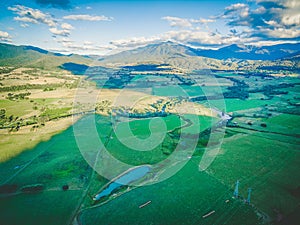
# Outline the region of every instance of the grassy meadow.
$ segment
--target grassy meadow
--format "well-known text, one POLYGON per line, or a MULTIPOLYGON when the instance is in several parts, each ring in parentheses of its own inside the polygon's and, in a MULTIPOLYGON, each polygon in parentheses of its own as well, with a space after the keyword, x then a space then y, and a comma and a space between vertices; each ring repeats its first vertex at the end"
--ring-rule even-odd
MULTIPOLYGON (((287 221, 299 221, 299 196, 300 179, 298 171, 300 161, 299 142, 299 77, 288 77, 264 78, 228 73, 219 73, 216 79, 202 75, 197 78, 200 83, 206 81, 205 86, 191 85, 182 87, 190 97, 211 96, 211 100, 180 101, 178 87, 156 86, 151 88, 138 85, 125 90, 105 89, 99 95, 98 114, 81 115, 72 121, 72 111, 75 88, 64 84, 54 90, 28 89, 32 94, 22 100, 19 94, 26 91, 19 90, 8 96, 8 91, 1 93, 0 106, 6 110, 2 117, 0 177, 0 222, 6 225, 19 224, 63 224, 203 224, 283 224, 287 221), (100 202, 93 202, 93 198, 110 180, 94 171, 92 166, 114 178, 131 167, 145 164, 151 165, 152 170, 142 179, 135 182, 142 187, 125 186, 117 190, 100 202), (199 165, 204 156, 209 155, 207 144, 212 132, 220 133, 224 130, 224 135, 212 147, 222 142, 218 153, 210 166, 205 171, 200 171, 199 165), (109 108, 115 98, 127 95, 128 99, 119 105, 115 114, 109 108), (210 107, 231 117, 229 121, 222 123, 220 116, 209 114, 210 107), (168 179, 158 183, 155 182, 172 173, 172 165, 182 165, 181 169, 168 179), (236 180, 240 180, 239 198, 232 198, 236 180), (245 203, 248 188, 252 188, 251 203, 245 203), (172 158, 175 149, 180 144, 182 148, 178 155, 172 158), (216 98, 220 89, 224 92, 225 99, 216 98), (158 116, 154 113, 162 111, 163 106, 168 113, 158 116), (22 122, 31 120, 36 123, 22 126, 22 122), (109 157, 113 157, 123 163, 114 164, 109 157), (195 104, 197 114, 192 114, 190 108, 195 104), (143 208, 138 207, 148 201, 152 202, 143 208), (143 118, 137 116, 149 112, 148 117, 143 118), (124 113, 130 113, 131 118, 124 118, 124 113), (102 154, 103 146, 107 150, 107 154, 102 154), (20 128, 11 127, 19 122, 20 128), (184 109, 176 111, 173 106, 184 109), (216 80, 220 85, 216 91, 216 80), (136 90, 147 90, 145 94, 136 90), (282 83, 292 85, 286 88, 282 83), (191 144, 196 138, 198 143, 191 144), (141 151, 148 148, 153 147, 148 151, 141 151), (89 124, 96 124, 92 129, 89 124), (212 211, 211 216, 204 216, 212 211), (135 102, 139 103, 130 108, 135 102)), ((91 90, 98 94, 94 84, 91 90)), ((78 82, 76 77, 72 82, 78 82)))

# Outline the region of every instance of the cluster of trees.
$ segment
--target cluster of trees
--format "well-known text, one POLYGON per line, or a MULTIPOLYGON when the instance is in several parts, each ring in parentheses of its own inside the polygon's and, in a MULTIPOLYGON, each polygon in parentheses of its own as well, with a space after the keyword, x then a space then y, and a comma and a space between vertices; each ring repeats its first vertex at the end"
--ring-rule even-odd
POLYGON ((56 90, 56 88, 52 87, 47 87, 42 90, 44 91, 51 91, 56 90))
MULTIPOLYGON (((113 109, 113 113, 117 115, 126 117, 135 118, 141 118, 160 117, 164 117, 170 114, 167 111, 177 103, 175 99, 174 102, 169 101, 165 102, 162 101, 164 100, 158 100, 157 102, 150 105, 153 109, 151 110, 147 108, 142 109, 138 109, 127 107, 120 107, 113 109)), ((99 111, 99 107, 100 106, 96 107, 96 111, 99 111)))
POLYGON ((162 71, 169 70, 169 68, 165 68, 164 66, 169 66, 169 64, 139 64, 141 65, 129 66, 125 66, 121 68, 128 69, 130 71, 162 71))
POLYGON ((105 113, 103 112, 109 113, 111 109, 111 106, 112 102, 108 100, 102 100, 101 102, 97 103, 96 108, 95 106, 95 110, 96 112, 100 112, 105 113))
POLYGON ((273 85, 266 85, 260 88, 256 88, 256 89, 249 91, 252 93, 256 93, 261 92, 265 95, 270 98, 273 98, 274 95, 281 95, 288 94, 288 91, 278 90, 279 89, 285 88, 294 87, 295 85, 291 83, 279 83, 281 84, 273 85))
POLYGON ((36 193, 40 192, 44 190, 44 185, 42 184, 33 184, 35 185, 31 185, 23 186, 20 190, 21 192, 26 193, 36 193))
POLYGON ((248 98, 249 96, 249 89, 248 91, 249 86, 245 81, 236 79, 231 77, 225 77, 230 80, 235 84, 232 86, 227 88, 228 90, 228 92, 225 92, 224 95, 225 98, 238 98, 242 100, 244 100, 248 98))
POLYGON ((31 95, 31 93, 29 92, 24 92, 26 93, 21 93, 17 94, 9 93, 8 94, 6 98, 13 101, 15 100, 19 100, 19 99, 21 100, 29 98, 27 96, 31 95))
POLYGON ((18 119, 20 118, 18 117, 14 117, 13 115, 7 116, 6 115, 6 110, 4 109, 0 109, 0 128, 10 128, 10 131, 17 130, 15 131, 19 130, 20 127, 23 121, 18 119))
POLYGON ((15 69, 14 67, 2 67, 0 70, 0 74, 5 74, 9 73, 15 69))
POLYGON ((7 116, 6 114, 6 110, 4 109, 0 109, 0 129, 4 129, 8 128, 10 132, 17 131, 23 126, 33 125, 31 129, 32 131, 42 126, 45 126, 45 122, 48 121, 60 118, 64 118, 73 114, 69 112, 71 108, 67 107, 68 108, 47 109, 40 115, 38 116, 35 115, 25 119, 13 115, 7 116))
POLYGON ((7 116, 6 115, 6 110, 4 109, 0 109, 0 128, 10 128, 10 131, 18 131, 22 125, 23 120, 19 119, 19 117, 14 117, 13 115, 7 116))
MULTIPOLYGON (((243 100, 247 99, 249 96, 249 85, 247 84, 243 81, 238 80, 234 78, 228 77, 225 78, 228 79, 234 82, 234 85, 227 88, 228 91, 224 92, 223 95, 219 94, 210 96, 199 96, 190 98, 191 101, 203 101, 208 99, 212 100, 216 100, 224 98, 237 98, 243 100)), ((223 78, 225 77, 219 76, 215 76, 219 78, 223 78)))
POLYGON ((0 129, 9 128, 9 129, 10 132, 14 131, 18 131, 22 126, 34 124, 38 123, 38 118, 35 116, 33 116, 25 120, 22 118, 20 118, 17 116, 12 115, 8 116, 6 114, 6 110, 4 109, 0 109, 0 129))
POLYGON ((17 85, 2 87, 0 87, 0 92, 13 92, 22 90, 37 89, 54 88, 56 88, 62 86, 61 84, 26 84, 22 85, 17 85))
POLYGON ((115 88, 120 89, 118 88, 123 88, 135 77, 128 74, 125 74, 118 72, 110 76, 108 80, 104 85, 104 87, 109 88, 115 88))

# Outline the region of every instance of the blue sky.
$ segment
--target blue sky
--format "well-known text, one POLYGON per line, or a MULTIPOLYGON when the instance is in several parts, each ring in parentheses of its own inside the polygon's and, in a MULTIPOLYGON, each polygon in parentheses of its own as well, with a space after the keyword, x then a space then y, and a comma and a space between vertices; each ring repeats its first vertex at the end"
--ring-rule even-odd
POLYGON ((20 1, 5 0, 1 2, 0 13, 0 41, 20 45, 32 45, 47 49, 64 53, 101 54, 115 52, 149 44, 169 40, 197 47, 215 48, 231 44, 251 44, 262 45, 289 42, 298 42, 300 38, 300 0, 294 0, 221 0, 193 0, 151 0, 142 1, 134 0, 125 1, 117 0, 27 0, 20 1))

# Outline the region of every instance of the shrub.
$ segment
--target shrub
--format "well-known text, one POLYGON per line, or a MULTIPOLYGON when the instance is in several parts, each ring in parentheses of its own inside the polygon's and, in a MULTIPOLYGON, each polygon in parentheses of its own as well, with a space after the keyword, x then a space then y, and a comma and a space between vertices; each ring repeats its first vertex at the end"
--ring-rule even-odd
POLYGON ((63 185, 62 188, 63 191, 67 191, 69 188, 70 187, 66 184, 67 185, 63 185))
POLYGON ((266 123, 261 123, 261 127, 267 127, 266 123))
POLYGON ((36 193, 41 192, 44 188, 45 187, 41 184, 34 184, 36 185, 31 185, 25 186, 21 188, 21 191, 25 193, 36 193))

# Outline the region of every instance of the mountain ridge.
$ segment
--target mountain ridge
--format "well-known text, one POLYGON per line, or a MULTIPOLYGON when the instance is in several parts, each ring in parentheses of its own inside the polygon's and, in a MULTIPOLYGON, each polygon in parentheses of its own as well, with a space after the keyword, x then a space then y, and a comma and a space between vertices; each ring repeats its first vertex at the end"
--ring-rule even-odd
POLYGON ((173 42, 168 41, 156 44, 152 44, 134 49, 125 51, 104 57, 101 60, 102 65, 110 67, 119 66, 150 63, 157 64, 163 63, 188 70, 206 69, 227 70, 237 70, 245 68, 246 69, 258 69, 265 66, 269 67, 275 65, 277 66, 281 64, 287 65, 291 68, 299 68, 299 58, 289 59, 285 57, 292 55, 291 52, 297 51, 297 47, 300 47, 300 43, 294 44, 285 44, 263 47, 254 48, 253 46, 237 45, 232 45, 226 46, 217 50, 211 50, 195 49, 191 47, 173 42), (271 60, 266 55, 269 51, 273 52, 271 56, 275 59, 271 60), (273 53, 277 50, 277 54, 273 53))
POLYGON ((22 66, 26 66, 40 68, 48 69, 59 68, 60 65, 67 62, 82 63, 89 64, 93 61, 85 57, 75 54, 68 55, 64 55, 59 53, 52 52, 38 47, 27 45, 20 45, 20 46, 9 44, 4 43, 0 43, 0 65, 3 66, 12 66, 12 65, 17 67, 22 66))
POLYGON ((98 60, 94 57, 83 55, 72 54, 66 55, 56 53, 33 46, 23 45, 19 46, 0 43, 0 66, 23 66, 50 69, 59 69, 65 63, 73 63, 89 65, 93 64, 98 66, 111 67, 120 67, 128 65, 147 64, 167 64, 176 68, 180 68, 186 70, 208 69, 223 70, 258 69, 267 66, 277 66, 281 64, 290 68, 299 70, 300 64, 300 43, 292 44, 283 44, 270 46, 258 47, 239 45, 232 45, 226 46, 217 50, 211 50, 197 49, 178 43, 167 41, 148 45, 134 49, 125 51, 112 55, 105 56, 98 60), (267 59, 270 55, 270 51, 274 60, 267 59), (262 59, 257 59, 257 55, 259 56, 263 55, 262 59), (246 59, 250 56, 256 59, 246 59))
POLYGON ((199 50, 195 49, 194 53, 199 56, 201 56, 225 60, 233 58, 237 59, 250 60, 276 60, 283 59, 291 54, 297 52, 300 47, 300 43, 288 43, 286 44, 281 44, 266 46, 257 47, 253 45, 240 45, 234 44, 227 46, 221 48, 217 50, 199 50))

